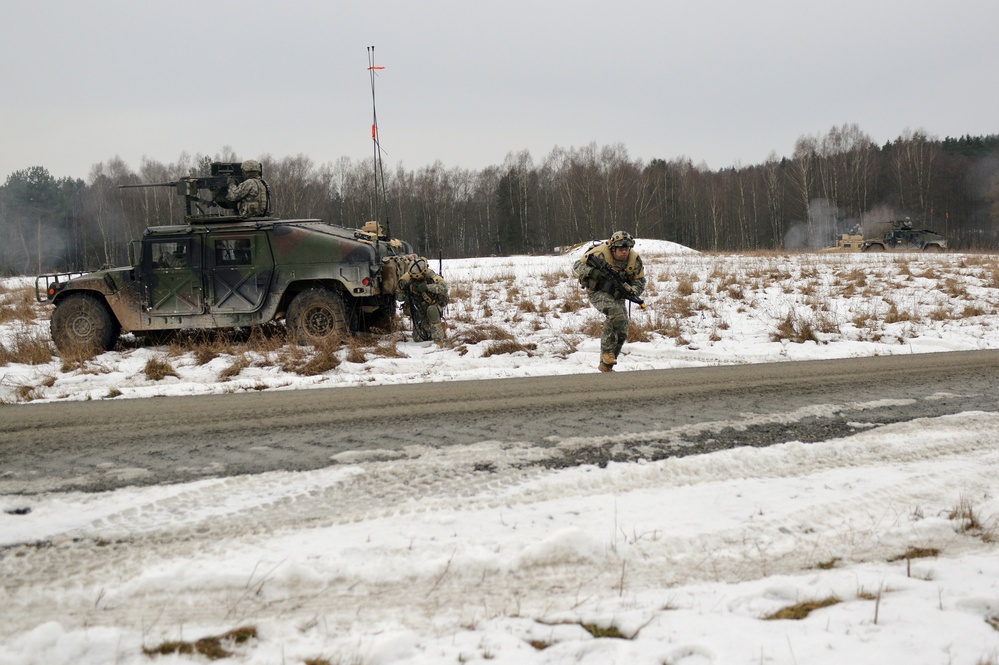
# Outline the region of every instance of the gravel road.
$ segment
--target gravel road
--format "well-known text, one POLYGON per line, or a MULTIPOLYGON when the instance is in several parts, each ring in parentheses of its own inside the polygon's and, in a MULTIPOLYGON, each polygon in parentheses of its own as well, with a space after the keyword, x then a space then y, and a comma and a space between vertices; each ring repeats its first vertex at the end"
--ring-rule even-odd
MULTIPOLYGON (((28 495, 51 490, 103 491, 130 485, 148 485, 277 470, 310 470, 358 458, 391 459, 411 443, 442 446, 483 442, 531 444, 541 451, 523 464, 555 467, 696 454, 727 447, 831 439, 865 427, 966 411, 996 411, 999 404, 999 350, 866 358, 529 378, 268 392, 243 394, 0 406, 0 493, 28 495)), ((481 469, 488 472, 490 461, 484 458, 481 469)))

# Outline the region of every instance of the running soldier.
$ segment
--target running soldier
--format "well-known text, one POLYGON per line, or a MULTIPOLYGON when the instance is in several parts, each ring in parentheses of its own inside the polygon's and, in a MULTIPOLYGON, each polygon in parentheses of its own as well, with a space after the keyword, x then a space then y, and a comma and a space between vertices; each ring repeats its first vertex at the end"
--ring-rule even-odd
POLYGON ((612 372, 628 334, 628 314, 625 308, 625 299, 641 302, 640 296, 646 285, 642 260, 632 249, 635 243, 633 236, 625 231, 617 231, 606 241, 592 248, 573 264, 573 272, 586 292, 590 303, 606 317, 602 330, 600 360, 597 368, 602 372, 612 372))

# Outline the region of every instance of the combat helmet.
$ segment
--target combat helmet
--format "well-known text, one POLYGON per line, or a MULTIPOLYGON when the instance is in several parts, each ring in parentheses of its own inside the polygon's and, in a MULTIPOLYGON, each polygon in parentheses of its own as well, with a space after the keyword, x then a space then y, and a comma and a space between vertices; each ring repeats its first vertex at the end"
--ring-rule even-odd
POLYGON ((409 272, 414 275, 422 274, 425 273, 428 268, 427 260, 422 257, 417 257, 410 266, 409 272))
POLYGON ((254 172, 259 174, 262 172, 262 168, 260 162, 256 160, 250 159, 242 162, 241 169, 244 174, 248 174, 254 172))
POLYGON ((611 237, 609 241, 609 248, 622 247, 632 248, 635 243, 634 237, 630 233, 623 231, 616 231, 611 237))
POLYGON ((386 232, 384 227, 376 221, 367 221, 362 225, 361 230, 366 233, 375 233, 379 236, 382 237, 386 235, 386 232))

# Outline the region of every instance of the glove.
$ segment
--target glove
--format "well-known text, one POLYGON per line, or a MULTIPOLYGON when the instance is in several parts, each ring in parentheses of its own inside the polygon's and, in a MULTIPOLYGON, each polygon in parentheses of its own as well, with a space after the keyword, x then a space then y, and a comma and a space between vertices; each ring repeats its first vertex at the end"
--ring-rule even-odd
POLYGON ((428 287, 426 283, 422 281, 417 281, 412 285, 413 290, 420 293, 424 293, 428 291, 428 287))
POLYGON ((228 187, 230 187, 236 184, 235 179, 231 176, 229 176, 226 182, 228 187))
POLYGON ((630 284, 626 283, 622 283, 622 287, 624 291, 630 294, 634 292, 634 287, 630 284))

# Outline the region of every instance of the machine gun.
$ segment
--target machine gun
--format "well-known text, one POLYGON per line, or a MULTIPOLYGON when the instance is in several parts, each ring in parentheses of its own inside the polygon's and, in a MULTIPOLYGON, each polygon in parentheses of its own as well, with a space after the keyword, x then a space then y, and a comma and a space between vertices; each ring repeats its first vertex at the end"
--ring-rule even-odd
POLYGON ((640 309, 646 309, 645 301, 635 293, 619 271, 608 263, 603 257, 598 254, 591 254, 586 257, 586 263, 592 267, 598 269, 606 277, 601 289, 611 294, 620 293, 626 299, 639 305, 640 309))
MULTIPOLYGON (((236 204, 228 200, 227 196, 229 183, 238 184, 244 180, 241 163, 233 163, 211 162, 209 176, 194 176, 182 177, 175 181, 160 183, 148 183, 119 185, 119 188, 135 188, 168 187, 175 188, 178 194, 185 197, 185 217, 232 216, 226 212, 235 210, 236 204), (209 192, 207 197, 200 196, 202 191, 209 192)), ((267 215, 271 214, 271 203, 270 188, 264 183, 267 193, 267 215)))

